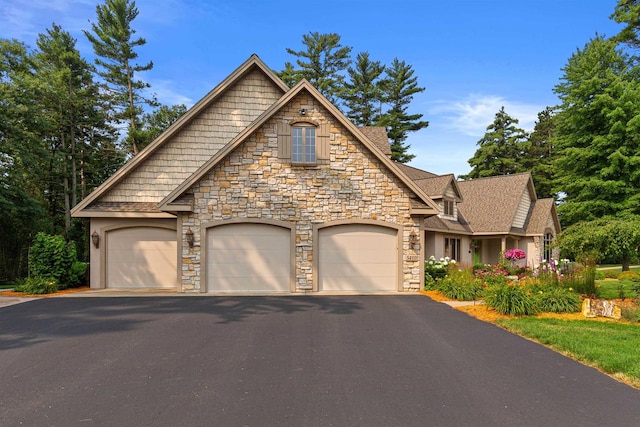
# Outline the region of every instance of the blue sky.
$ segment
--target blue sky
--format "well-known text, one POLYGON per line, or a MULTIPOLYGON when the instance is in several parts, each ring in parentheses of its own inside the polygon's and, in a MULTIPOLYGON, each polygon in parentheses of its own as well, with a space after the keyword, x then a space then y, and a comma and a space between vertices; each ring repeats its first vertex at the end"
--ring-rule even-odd
MULTIPOLYGON (((352 46, 354 53, 368 51, 372 59, 388 64, 396 57, 412 65, 421 85, 427 90, 415 97, 409 112, 423 114, 430 127, 409 135, 410 152, 417 156, 411 165, 437 173, 465 174, 469 171, 468 160, 474 153, 479 140, 501 106, 527 130, 532 130, 538 112, 558 102, 552 88, 559 83, 563 68, 577 48, 581 48, 597 33, 609 36, 616 34, 621 27, 609 19, 617 0, 394 0, 325 0, 321 2, 238 0, 136 0, 139 14, 133 26, 148 43, 138 50, 141 64, 153 59, 154 69, 139 76, 151 84, 160 101, 169 105, 183 103, 190 107, 255 52, 272 69, 279 70, 294 57, 286 53, 287 47, 302 51, 301 36, 311 31, 340 34, 343 45, 352 46)), ((55 22, 77 38, 79 51, 88 59, 93 59, 92 48, 82 33, 95 19, 95 0, 0 0, 0 38, 15 38, 33 46, 38 33, 43 32, 55 22)))

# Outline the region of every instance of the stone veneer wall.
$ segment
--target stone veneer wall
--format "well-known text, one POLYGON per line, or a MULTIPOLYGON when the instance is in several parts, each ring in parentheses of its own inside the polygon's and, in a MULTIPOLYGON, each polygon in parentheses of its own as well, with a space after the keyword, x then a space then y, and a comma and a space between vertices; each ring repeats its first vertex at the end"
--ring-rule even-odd
POLYGON ((201 226, 212 221, 240 218, 259 218, 295 222, 295 282, 297 291, 311 290, 313 282, 312 272, 313 252, 313 224, 339 220, 378 220, 402 226, 402 282, 404 290, 417 290, 420 286, 422 273, 419 252, 409 247, 409 235, 413 230, 420 236, 420 217, 411 217, 409 197, 411 191, 374 156, 309 95, 302 93, 209 172, 186 196, 195 198, 194 212, 182 214, 182 236, 190 226, 196 239, 194 247, 182 246, 182 292, 198 291, 204 288, 206 278, 200 277, 201 254, 205 242, 200 242, 201 226), (297 111, 303 106, 308 110, 306 117, 319 122, 331 121, 330 163, 311 167, 292 166, 279 160, 277 153, 277 121, 299 118, 297 111))

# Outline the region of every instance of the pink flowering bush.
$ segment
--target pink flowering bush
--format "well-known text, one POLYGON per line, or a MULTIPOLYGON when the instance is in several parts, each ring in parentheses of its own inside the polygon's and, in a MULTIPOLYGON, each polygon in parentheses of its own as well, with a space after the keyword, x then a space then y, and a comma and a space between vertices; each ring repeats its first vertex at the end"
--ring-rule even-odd
POLYGON ((526 258, 526 254, 523 250, 515 248, 507 250, 504 254, 505 259, 510 261, 514 261, 526 258))

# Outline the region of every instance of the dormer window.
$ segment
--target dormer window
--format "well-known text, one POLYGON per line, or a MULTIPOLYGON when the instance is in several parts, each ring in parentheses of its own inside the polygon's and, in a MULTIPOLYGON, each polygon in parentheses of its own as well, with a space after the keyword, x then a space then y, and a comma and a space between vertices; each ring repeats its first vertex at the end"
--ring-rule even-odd
POLYGON ((449 200, 445 199, 443 201, 443 213, 445 216, 449 216, 451 217, 455 216, 455 204, 453 200, 449 200))

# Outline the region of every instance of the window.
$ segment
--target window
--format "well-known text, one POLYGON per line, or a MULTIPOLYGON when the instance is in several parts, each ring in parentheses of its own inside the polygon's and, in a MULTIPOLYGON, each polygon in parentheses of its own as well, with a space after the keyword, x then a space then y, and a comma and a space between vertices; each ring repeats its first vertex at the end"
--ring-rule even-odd
POLYGON ((278 157, 284 161, 303 166, 315 166, 319 164, 328 164, 330 156, 330 123, 321 123, 308 119, 295 119, 288 122, 283 121, 277 123, 278 141, 278 157))
POLYGON ((445 238, 445 256, 460 262, 460 239, 450 238, 445 238))
POLYGON ((445 199, 443 202, 444 206, 443 208, 445 217, 446 216, 455 216, 454 211, 454 201, 445 199))
POLYGON ((293 163, 316 163, 316 128, 308 125, 299 125, 299 124, 292 127, 292 146, 291 159, 293 163))
POLYGON ((553 236, 551 233, 547 233, 544 235, 543 244, 543 256, 544 260, 551 261, 553 258, 553 249, 552 251, 553 236))

